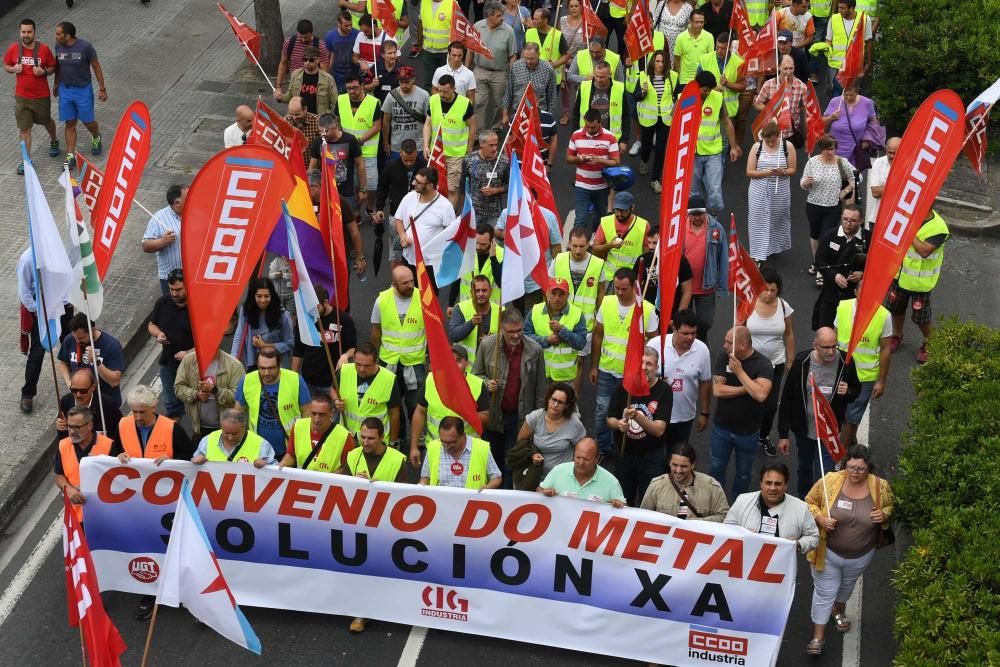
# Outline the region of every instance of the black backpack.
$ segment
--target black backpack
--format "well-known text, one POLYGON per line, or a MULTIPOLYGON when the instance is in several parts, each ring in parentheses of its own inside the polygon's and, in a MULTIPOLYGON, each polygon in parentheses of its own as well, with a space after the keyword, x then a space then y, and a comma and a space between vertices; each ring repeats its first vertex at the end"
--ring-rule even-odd
MULTIPOLYGON (((297 42, 298 33, 293 33, 289 39, 285 54, 287 59, 291 60, 292 53, 297 42)), ((320 39, 314 35, 312 42, 312 46, 319 49, 320 45, 320 39)))

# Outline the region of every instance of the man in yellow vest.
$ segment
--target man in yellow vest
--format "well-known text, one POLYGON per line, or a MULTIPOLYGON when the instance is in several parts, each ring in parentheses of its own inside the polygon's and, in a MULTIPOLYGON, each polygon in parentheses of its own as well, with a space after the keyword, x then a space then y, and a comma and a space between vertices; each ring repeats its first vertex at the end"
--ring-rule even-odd
POLYGON ((429 111, 424 123, 423 136, 426 157, 430 157, 440 133, 447 168, 449 193, 457 193, 459 189, 463 160, 466 155, 471 153, 476 136, 477 122, 472 102, 463 95, 458 95, 455 90, 455 80, 450 74, 444 74, 439 79, 437 85, 438 92, 430 97, 428 105, 429 111))
POLYGON ((546 301, 535 305, 525 323, 524 334, 542 347, 545 364, 546 377, 553 382, 569 382, 576 383, 581 370, 577 360, 587 341, 587 332, 586 321, 580 308, 568 302, 569 282, 563 278, 551 278, 547 288, 546 301))
POLYGON ((868 76, 871 71, 873 59, 873 51, 871 43, 873 36, 871 19, 863 12, 857 11, 857 0, 838 0, 837 7, 837 13, 832 16, 827 26, 825 41, 830 47, 827 57, 829 68, 828 81, 833 85, 833 96, 841 95, 843 91, 842 87, 836 76, 844 61, 848 47, 853 40, 858 29, 863 25, 864 55, 864 76, 868 76))
MULTIPOLYGON (((439 425, 444 417, 456 414, 444 405, 437 390, 433 375, 428 375, 424 392, 419 401, 412 418, 410 440, 410 461, 417 468, 421 463, 421 442, 425 439, 432 440, 438 437, 439 425)), ((472 395, 477 405, 477 412, 484 425, 489 420, 490 396, 483 380, 469 372, 470 362, 465 348, 460 345, 452 345, 452 351, 456 364, 464 375, 472 395)))
POLYGON ((357 433, 363 420, 368 417, 376 417, 384 424, 383 432, 387 431, 389 441, 396 441, 399 437, 401 416, 400 411, 401 398, 394 374, 376 363, 377 350, 369 341, 358 344, 353 363, 344 364, 338 374, 339 393, 334 402, 334 407, 341 415, 341 423, 352 433, 357 433))
POLYGON ((611 67, 606 61, 595 65, 593 80, 581 82, 574 112, 573 125, 584 129, 586 121, 585 117, 589 109, 595 109, 601 113, 601 125, 612 134, 619 143, 619 150, 623 155, 628 147, 627 140, 631 131, 631 114, 628 113, 625 96, 625 84, 619 81, 613 81, 611 77, 611 67))
POLYGON ((414 37, 414 44, 409 57, 414 58, 419 53, 422 61, 424 77, 423 88, 429 91, 432 86, 432 78, 435 70, 445 64, 450 40, 454 3, 450 0, 422 0, 419 4, 419 29, 414 37))
POLYGON ((715 75, 711 72, 702 70, 694 76, 700 88, 702 103, 702 118, 699 128, 694 168, 690 196, 704 195, 709 213, 716 218, 724 208, 722 188, 722 180, 724 168, 723 133, 728 138, 730 160, 734 162, 742 156, 742 149, 735 140, 733 125, 729 117, 722 93, 716 89, 717 83, 715 75))
POLYGON ((224 410, 220 418, 220 429, 209 434, 200 441, 191 462, 197 465, 212 462, 250 463, 258 469, 275 462, 275 452, 268 441, 249 429, 247 414, 238 409, 232 408, 224 410))
POLYGON ((267 440, 278 458, 285 453, 289 430, 295 419, 305 415, 310 401, 309 390, 303 378, 298 373, 280 367, 281 359, 280 353, 272 347, 261 348, 258 358, 257 370, 247 374, 243 379, 236 393, 235 400, 237 405, 247 412, 250 429, 267 440))
POLYGON ((298 419, 293 423, 290 436, 290 445, 279 464, 279 469, 285 466, 320 472, 334 473, 340 471, 346 465, 348 453, 354 449, 355 445, 353 435, 341 424, 334 424, 332 417, 333 413, 333 402, 327 394, 316 394, 309 405, 309 417, 298 419))
POLYGON ((366 207, 370 213, 374 211, 378 184, 378 173, 377 158, 380 142, 380 135, 382 124, 382 116, 378 99, 365 93, 360 76, 353 74, 345 79, 345 88, 347 92, 339 95, 337 101, 337 112, 343 130, 355 136, 360 144, 365 166, 366 183, 359 182, 357 186, 365 191, 366 207))
MULTIPOLYGON (((743 95, 747 87, 747 81, 741 70, 744 59, 736 53, 730 53, 727 61, 726 52, 730 45, 728 31, 716 37, 715 51, 701 56, 698 66, 698 71, 708 71, 715 75, 717 82, 717 88, 722 94, 727 113, 732 121, 738 146, 742 141, 746 118, 753 101, 753 94, 743 95), (746 97, 746 104, 742 103, 746 97)), ((724 134, 723 155, 728 152, 728 140, 724 134)))
POLYGON ((567 72, 567 77, 571 83, 579 84, 594 79, 596 66, 606 62, 610 69, 610 77, 617 81, 624 81, 624 72, 619 54, 606 48, 603 40, 596 35, 590 38, 587 50, 579 49, 573 59, 567 72))
POLYGON ((94 413, 89 407, 76 405, 70 408, 66 416, 66 427, 69 435, 60 441, 52 463, 56 486, 67 493, 78 520, 83 521, 83 506, 86 500, 80 489, 80 462, 85 456, 117 455, 122 449, 105 435, 94 432, 94 413))
POLYGON ((567 281, 569 290, 568 297, 569 303, 579 308, 583 315, 587 333, 587 339, 577 358, 577 371, 574 386, 577 397, 581 393, 584 361, 590 356, 592 337, 596 312, 604 298, 607 282, 603 280, 604 260, 589 253, 589 233, 583 226, 575 226, 570 230, 568 250, 557 255, 552 266, 553 277, 567 281))
POLYGON ((614 198, 614 214, 602 217, 594 239, 593 254, 605 260, 603 280, 609 281, 618 269, 624 267, 632 268, 644 249, 644 240, 649 227, 648 221, 634 214, 635 205, 634 197, 629 191, 623 191, 616 194, 614 198))
MULTIPOLYGON (((489 300, 496 304, 500 303, 501 266, 503 249, 494 243, 494 227, 477 221, 476 238, 476 250, 477 254, 475 268, 460 277, 459 293, 457 298, 460 302, 473 298, 473 279, 480 275, 485 276, 491 285, 491 294, 489 300)), ((454 290, 451 296, 454 300, 454 290)))
POLYGON ((480 341, 486 336, 496 333, 499 325, 500 307, 491 301, 492 282, 484 275, 477 275, 473 280, 473 298, 458 302, 452 311, 448 326, 449 341, 464 349, 467 358, 474 361, 480 341))
MULTIPOLYGON (((855 400, 848 404, 844 423, 841 429, 841 443, 848 448, 853 445, 859 424, 871 399, 878 399, 885 391, 891 360, 891 347, 892 323, 889 310, 880 305, 873 318, 864 332, 852 357, 861 385, 861 392, 855 400)), ((839 350, 847 351, 856 314, 857 298, 841 300, 837 308, 834 326, 837 332, 839 350)), ((862 281, 857 284, 857 292, 860 293, 862 281)))
POLYGON ((441 422, 439 429, 439 438, 427 442, 427 455, 423 463, 420 475, 420 485, 443 486, 480 490, 501 488, 502 475, 490 451, 490 444, 484 440, 466 435, 464 420, 455 416, 446 416, 441 422))
POLYGON ((119 456, 120 463, 127 464, 134 458, 154 459, 157 465, 168 459, 190 460, 193 450, 193 446, 185 431, 178 422, 156 413, 157 403, 157 395, 146 385, 138 385, 127 395, 127 402, 132 413, 119 421, 118 440, 123 451, 119 456))
MULTIPOLYGON (((631 323, 637 296, 635 292, 635 275, 631 267, 623 267, 616 270, 612 281, 615 297, 604 299, 597 313, 592 341, 590 382, 597 387, 595 410, 595 431, 602 455, 609 455, 612 450, 612 434, 607 424, 608 407, 612 396, 620 384, 623 376, 626 351, 631 323)), ((645 340, 655 336, 660 324, 653 308, 643 308, 645 340)))
POLYGON ((556 80, 557 86, 561 86, 563 77, 563 67, 569 62, 571 55, 568 50, 568 45, 565 38, 560 31, 550 26, 551 12, 544 8, 539 8, 534 11, 533 17, 534 21, 534 27, 528 29, 525 34, 525 42, 539 45, 542 59, 546 60, 556 71, 556 80))
POLYGON ((950 236, 950 232, 943 218, 935 211, 931 209, 918 231, 904 258, 900 269, 886 297, 884 305, 892 315, 892 332, 890 348, 893 353, 901 346, 904 322, 908 303, 912 303, 911 319, 919 328, 924 337, 917 355, 917 362, 924 365, 928 360, 927 342, 931 332, 932 313, 931 306, 931 292, 938 282, 943 262, 943 246, 950 236))

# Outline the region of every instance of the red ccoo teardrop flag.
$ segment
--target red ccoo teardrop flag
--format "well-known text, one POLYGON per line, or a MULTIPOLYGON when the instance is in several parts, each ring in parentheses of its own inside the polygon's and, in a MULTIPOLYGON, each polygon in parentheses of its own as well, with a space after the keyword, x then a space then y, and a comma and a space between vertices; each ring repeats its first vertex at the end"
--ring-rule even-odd
POLYGON ((495 59, 489 48, 486 46, 478 29, 469 21, 460 8, 456 1, 453 7, 453 18, 451 26, 450 41, 458 41, 462 43, 471 51, 479 54, 490 60, 495 59))
POLYGON ((766 289, 766 285, 754 260, 740 244, 736 233, 735 220, 735 215, 731 214, 729 253, 729 289, 733 294, 738 303, 737 322, 745 322, 753 312, 757 298, 766 289))

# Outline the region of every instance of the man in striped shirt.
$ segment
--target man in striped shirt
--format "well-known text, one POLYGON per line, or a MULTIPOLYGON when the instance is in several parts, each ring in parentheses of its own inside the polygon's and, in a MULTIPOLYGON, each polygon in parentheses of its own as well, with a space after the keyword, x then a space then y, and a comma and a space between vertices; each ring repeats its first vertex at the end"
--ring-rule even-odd
POLYGON ((584 114, 584 127, 571 134, 567 152, 567 163, 577 166, 575 180, 575 226, 584 226, 592 230, 594 226, 592 221, 600 219, 606 212, 608 200, 608 186, 602 174, 603 168, 618 165, 620 161, 620 150, 617 140, 613 134, 602 126, 600 111, 592 107, 584 114), (590 213, 591 204, 595 213, 590 213))
POLYGON ((188 187, 183 185, 175 184, 169 187, 166 195, 168 206, 157 211, 150 219, 144 234, 141 247, 145 253, 156 253, 157 269, 162 294, 166 296, 169 292, 167 281, 168 274, 175 269, 182 268, 180 236, 181 228, 181 216, 188 187))

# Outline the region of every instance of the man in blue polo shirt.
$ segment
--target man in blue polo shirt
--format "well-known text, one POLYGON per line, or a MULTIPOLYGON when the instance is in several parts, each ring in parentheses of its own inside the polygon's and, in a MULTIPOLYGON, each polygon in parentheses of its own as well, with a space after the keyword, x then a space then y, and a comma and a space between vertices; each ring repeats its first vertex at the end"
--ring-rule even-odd
POLYGON ((56 45, 55 50, 57 65, 54 82, 54 95, 59 96, 59 119, 65 123, 65 136, 68 153, 66 161, 70 168, 74 167, 77 120, 82 121, 92 135, 91 150, 92 155, 100 155, 102 151, 102 139, 95 117, 91 72, 92 68, 99 84, 98 99, 105 103, 107 96, 103 72, 95 50, 89 42, 77 38, 74 23, 62 22, 57 25, 55 32, 56 45))

